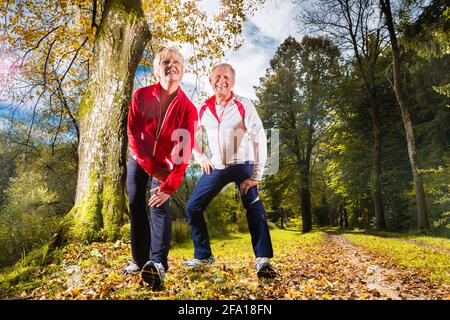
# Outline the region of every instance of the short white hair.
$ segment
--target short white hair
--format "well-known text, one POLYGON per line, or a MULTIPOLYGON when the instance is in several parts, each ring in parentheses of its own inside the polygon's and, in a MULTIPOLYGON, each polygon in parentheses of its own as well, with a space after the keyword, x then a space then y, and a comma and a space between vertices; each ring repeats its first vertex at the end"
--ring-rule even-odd
POLYGON ((225 67, 230 69, 232 73, 232 77, 234 81, 235 80, 236 74, 235 70, 232 65, 226 62, 222 62, 213 66, 210 73, 210 77, 211 77, 215 69, 221 67, 225 67))
MULTIPOLYGON (((184 58, 183 56, 177 47, 171 46, 165 46, 167 47, 162 47, 155 56, 153 63, 153 68, 154 70, 158 70, 159 63, 166 58, 171 56, 174 55, 179 57, 184 70, 184 58)), ((155 75, 158 77, 159 76, 156 71, 155 75)))

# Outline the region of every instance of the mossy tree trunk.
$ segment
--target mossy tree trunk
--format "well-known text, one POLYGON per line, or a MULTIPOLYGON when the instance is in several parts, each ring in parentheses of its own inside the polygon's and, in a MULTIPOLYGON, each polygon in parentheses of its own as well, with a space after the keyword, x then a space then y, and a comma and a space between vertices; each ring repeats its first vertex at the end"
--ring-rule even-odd
POLYGON ((150 34, 145 20, 141 1, 129 0, 107 0, 96 35, 92 75, 89 81, 87 91, 82 100, 79 110, 80 136, 78 177, 75 204, 71 212, 74 222, 71 235, 86 241, 92 241, 100 239, 114 240, 118 237, 127 211, 125 189, 127 139, 126 128, 128 107, 133 88, 134 78, 138 64, 142 57, 145 46, 150 39, 150 34))

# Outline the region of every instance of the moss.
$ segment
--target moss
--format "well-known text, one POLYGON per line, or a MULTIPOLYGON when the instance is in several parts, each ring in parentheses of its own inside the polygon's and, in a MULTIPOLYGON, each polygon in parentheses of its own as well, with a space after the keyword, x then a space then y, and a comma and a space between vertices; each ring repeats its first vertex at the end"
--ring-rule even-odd
POLYGON ((125 204, 125 200, 123 195, 117 193, 117 189, 109 183, 104 186, 103 191, 103 202, 102 213, 104 226, 105 236, 108 241, 113 241, 119 239, 121 234, 120 229, 123 222, 123 216, 126 211, 125 204))
POLYGON ((75 219, 74 224, 72 229, 72 233, 76 238, 89 243, 92 242, 97 241, 101 239, 101 235, 100 231, 102 227, 103 223, 101 214, 102 208, 102 202, 99 195, 94 192, 90 192, 85 199, 81 204, 77 206, 76 211, 77 218, 75 219))
POLYGON ((71 232, 72 236, 83 241, 90 242, 96 241, 101 239, 101 234, 100 232, 103 225, 102 212, 103 201, 99 192, 94 186, 98 178, 96 174, 92 174, 89 183, 89 191, 78 205, 72 209, 70 213, 75 218, 71 232))
POLYGON ((103 179, 103 188, 99 190, 93 187, 97 180, 96 175, 92 175, 90 179, 90 187, 89 192, 81 203, 74 207, 69 214, 73 219, 70 235, 72 237, 88 243, 101 240, 114 241, 121 237, 121 230, 124 220, 124 215, 127 211, 126 206, 125 196, 117 192, 117 188, 107 178, 103 179))
POLYGON ((120 229, 121 240, 125 242, 128 242, 130 240, 131 236, 131 227, 130 223, 125 223, 120 229))
POLYGON ((0 275, 0 284, 1 282, 0 288, 6 290, 20 282, 28 280, 30 276, 33 272, 37 270, 37 266, 26 266, 18 265, 13 268, 8 269, 5 273, 1 274, 0 275))
POLYGON ((78 116, 80 123, 84 118, 85 116, 89 114, 92 108, 94 101, 92 92, 89 89, 84 95, 80 103, 80 105, 78 111, 78 116))
MULTIPOLYGON (((107 15, 109 12, 113 12, 120 15, 120 16, 125 17, 126 24, 135 24, 137 20, 146 20, 141 6, 138 1, 130 0, 113 0, 115 1, 110 1, 106 3, 105 12, 107 15)), ((106 31, 106 26, 103 22, 98 28, 96 37, 98 41, 108 34, 106 31)), ((115 30, 110 30, 113 32, 117 32, 121 31, 117 29, 115 30)))

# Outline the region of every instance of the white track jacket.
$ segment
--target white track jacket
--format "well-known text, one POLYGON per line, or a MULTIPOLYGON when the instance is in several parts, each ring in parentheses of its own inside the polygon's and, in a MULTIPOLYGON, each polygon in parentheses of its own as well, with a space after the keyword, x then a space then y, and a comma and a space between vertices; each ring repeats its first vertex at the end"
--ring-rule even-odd
MULTIPOLYGON (((216 169, 223 169, 231 165, 249 161, 254 163, 252 179, 257 180, 262 180, 265 163, 267 159, 267 140, 262 122, 251 100, 232 93, 232 96, 224 107, 215 104, 215 96, 209 98, 199 110, 199 121, 198 130, 204 127, 207 134, 208 144, 211 154, 210 160, 216 169)), ((206 157, 196 141, 193 153, 197 162, 201 163, 206 157)))

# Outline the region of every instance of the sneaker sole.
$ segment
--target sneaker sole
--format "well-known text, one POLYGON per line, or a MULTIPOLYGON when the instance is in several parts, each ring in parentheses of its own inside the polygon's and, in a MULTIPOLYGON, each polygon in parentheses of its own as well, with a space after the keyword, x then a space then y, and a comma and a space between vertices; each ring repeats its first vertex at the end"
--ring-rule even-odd
POLYGON ((258 278, 263 278, 272 279, 276 277, 277 276, 277 272, 272 268, 268 266, 265 266, 261 268, 257 273, 258 278))
POLYGON ((215 264, 215 261, 210 263, 208 262, 202 262, 194 264, 191 262, 183 262, 183 266, 189 269, 204 268, 211 266, 215 264))
POLYGON ((141 272, 141 276, 144 282, 145 282, 151 286, 153 290, 158 289, 161 287, 162 282, 158 270, 154 264, 147 264, 149 265, 145 265, 141 272))
POLYGON ((193 265, 187 264, 183 264, 183 266, 189 269, 203 269, 208 267, 212 265, 212 264, 201 263, 199 264, 193 265))

